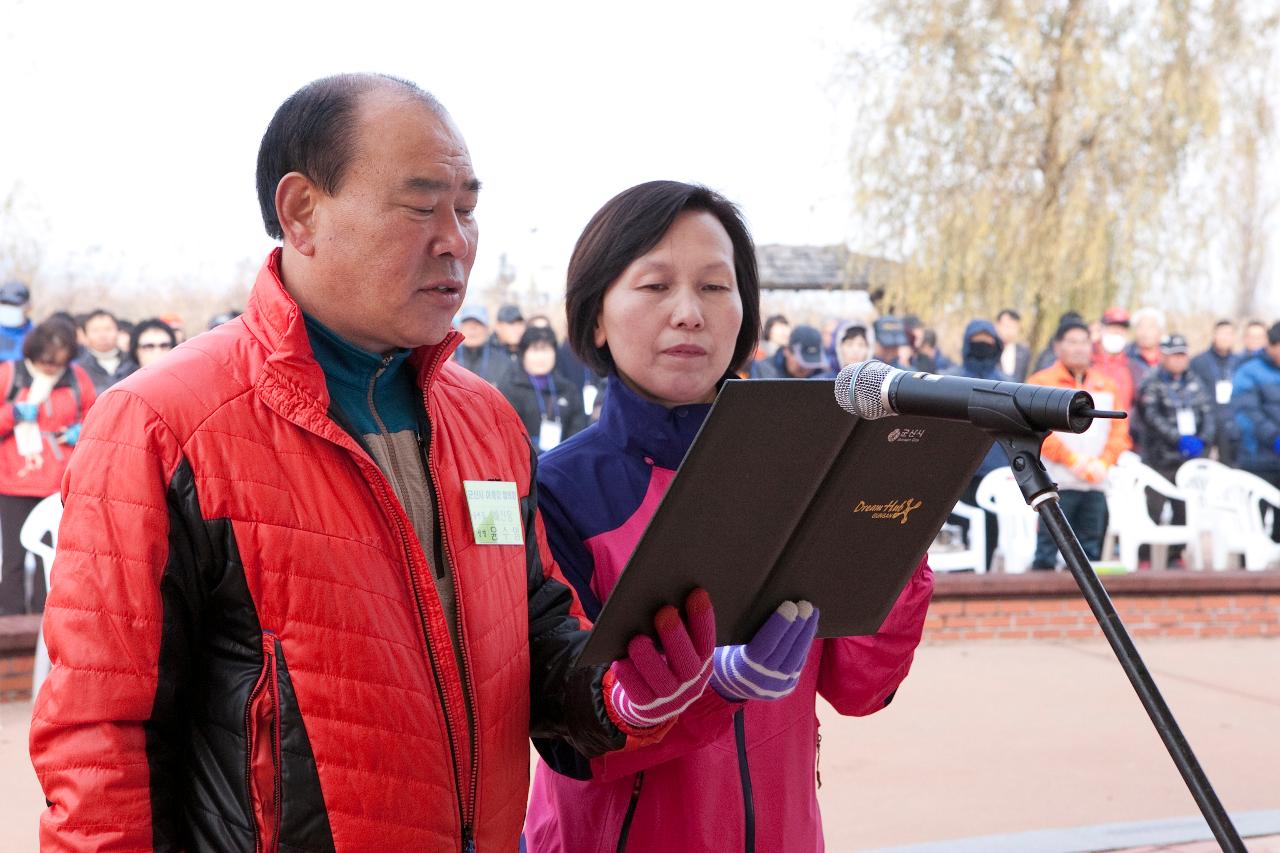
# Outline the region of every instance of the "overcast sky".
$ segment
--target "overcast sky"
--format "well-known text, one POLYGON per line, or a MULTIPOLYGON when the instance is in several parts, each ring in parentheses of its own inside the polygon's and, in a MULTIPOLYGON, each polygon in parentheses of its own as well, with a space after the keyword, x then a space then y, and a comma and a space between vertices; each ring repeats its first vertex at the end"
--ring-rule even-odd
POLYGON ((542 289, 558 289, 573 242, 592 213, 613 194, 644 179, 671 178, 706 182, 740 204, 759 243, 860 245, 851 210, 847 149, 854 127, 850 82, 838 82, 844 51, 868 39, 850 0, 792 0, 764 5, 738 2, 548 3, 225 2, 214 4, 0 0, 0 200, 17 184, 51 275, 66 269, 116 282, 181 280, 223 287, 242 267, 252 272, 272 246, 261 227, 253 185, 255 149, 278 103, 305 82, 328 73, 356 70, 384 71, 414 80, 441 98, 462 128, 484 187, 479 211, 481 247, 472 283, 482 287, 494 279, 503 252, 523 281, 533 274, 542 289))
POLYGON ((49 268, 63 262, 129 278, 164 278, 178 270, 224 282, 243 258, 258 263, 272 245, 262 229, 252 185, 256 148, 273 110, 298 86, 318 76, 349 70, 379 70, 411 79, 435 93, 458 120, 485 188, 480 205, 481 242, 473 283, 483 285, 494 277, 502 251, 521 274, 562 266, 590 214, 614 193, 646 179, 673 178, 708 183, 741 204, 759 242, 833 243, 848 237, 847 123, 842 127, 834 78, 854 27, 847 2, 791 2, 748 13, 742 3, 297 3, 209 4, 61 3, 0 0, 0 197, 17 181, 24 200, 39 212, 49 268))

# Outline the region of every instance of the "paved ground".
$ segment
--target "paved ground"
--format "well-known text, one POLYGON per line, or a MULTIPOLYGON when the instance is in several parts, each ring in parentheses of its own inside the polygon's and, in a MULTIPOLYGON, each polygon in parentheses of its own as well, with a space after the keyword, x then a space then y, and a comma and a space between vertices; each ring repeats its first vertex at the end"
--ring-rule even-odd
MULTIPOLYGON (((829 849, 833 853, 977 836, 1197 815, 1196 806, 1106 643, 981 643, 923 646, 912 674, 889 709, 866 719, 842 719, 823 707, 822 800, 829 849)), ((1138 647, 1225 806, 1234 812, 1280 809, 1280 640, 1147 640, 1138 647)))
MULTIPOLYGON (((996 849, 996 845, 975 837, 1002 836, 1019 853, 1063 853, 1071 847, 1046 839, 1117 838, 1117 843, 1083 849, 1131 848, 1202 853, 1215 845, 1140 842, 1132 827, 1188 826, 1168 819, 1194 817, 1197 809, 1106 644, 1042 642, 924 646, 918 654, 914 672, 889 710, 865 719, 840 718, 823 705, 822 803, 830 853, 930 844, 935 851, 996 849), (1042 831, 1094 827, 1094 833, 1042 831), (1108 832, 1102 825, 1123 824, 1125 831, 1108 832)), ((1225 805, 1234 813, 1254 815, 1255 836, 1280 834, 1280 800, 1280 641, 1274 640, 1144 641, 1139 647, 1225 805)), ((26 756, 28 705, 0 704, 0 852, 35 850, 35 818, 44 804, 26 756)), ((1280 838, 1251 839, 1251 850, 1280 853, 1280 838)))

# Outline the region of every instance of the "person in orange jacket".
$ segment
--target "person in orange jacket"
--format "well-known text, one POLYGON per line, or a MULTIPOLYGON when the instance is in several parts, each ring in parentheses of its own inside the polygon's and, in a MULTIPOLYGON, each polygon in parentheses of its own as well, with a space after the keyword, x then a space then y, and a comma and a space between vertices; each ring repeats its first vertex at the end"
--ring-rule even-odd
MULTIPOLYGON (((1099 560, 1107 521, 1105 490, 1109 471, 1122 453, 1132 447, 1127 420, 1097 419, 1083 434, 1053 433, 1043 443, 1042 457, 1050 475, 1059 485, 1061 507, 1077 536, 1086 555, 1092 560, 1099 560)), ((1033 374, 1026 381, 1031 384, 1085 390, 1093 396, 1096 408, 1106 410, 1116 406, 1117 390, 1115 382, 1101 370, 1091 366, 1091 340, 1088 327, 1080 320, 1066 320, 1055 333, 1056 361, 1048 368, 1033 374)), ((1041 527, 1031 568, 1035 570, 1053 570, 1057 558, 1057 547, 1047 530, 1041 527)))

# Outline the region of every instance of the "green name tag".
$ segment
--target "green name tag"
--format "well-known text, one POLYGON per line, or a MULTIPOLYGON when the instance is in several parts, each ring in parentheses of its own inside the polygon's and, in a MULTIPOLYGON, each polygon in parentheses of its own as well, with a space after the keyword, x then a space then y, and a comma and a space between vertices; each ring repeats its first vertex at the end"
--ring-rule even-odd
POLYGON ((520 545, 524 543, 516 484, 512 482, 488 481, 463 481, 468 504, 475 542, 482 545, 520 545))

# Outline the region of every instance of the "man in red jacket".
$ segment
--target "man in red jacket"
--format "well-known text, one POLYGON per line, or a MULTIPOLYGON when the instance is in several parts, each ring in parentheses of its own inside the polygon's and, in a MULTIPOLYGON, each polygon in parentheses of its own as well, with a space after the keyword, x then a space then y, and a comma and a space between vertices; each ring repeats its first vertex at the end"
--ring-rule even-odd
POLYGON ((463 138, 441 104, 409 82, 376 75, 342 75, 306 85, 280 107, 263 137, 258 164, 259 201, 268 232, 284 244, 267 258, 243 315, 204 334, 116 386, 95 408, 63 484, 65 510, 45 627, 53 668, 34 707, 30 752, 49 804, 40 821, 42 850, 231 850, 516 850, 527 798, 529 737, 591 755, 652 741, 700 694, 709 676, 715 624, 704 592, 690 595, 683 620, 672 607, 657 614, 662 654, 647 637, 632 639, 629 658, 609 668, 572 669, 590 627, 548 549, 537 507, 533 453, 517 416, 489 384, 448 359, 462 338, 450 328, 475 257, 477 182, 463 138))

